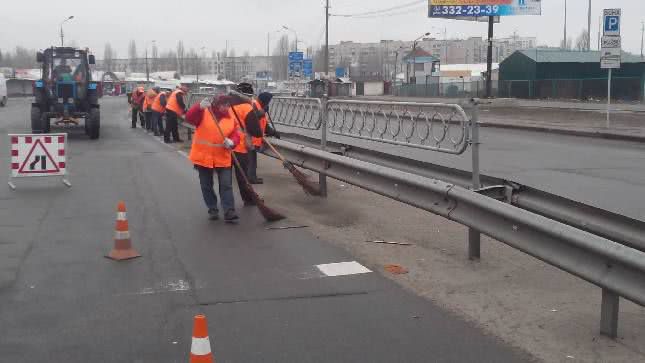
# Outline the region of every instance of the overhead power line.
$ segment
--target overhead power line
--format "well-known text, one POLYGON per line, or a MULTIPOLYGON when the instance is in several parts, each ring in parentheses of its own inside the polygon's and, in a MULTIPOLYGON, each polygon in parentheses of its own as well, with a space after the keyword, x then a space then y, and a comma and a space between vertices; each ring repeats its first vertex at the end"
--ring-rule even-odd
POLYGON ((330 14, 330 16, 341 17, 359 17, 378 16, 385 15, 390 12, 399 10, 417 5, 422 3, 426 4, 428 0, 418 0, 388 8, 387 8, 365 12, 352 14, 330 14))

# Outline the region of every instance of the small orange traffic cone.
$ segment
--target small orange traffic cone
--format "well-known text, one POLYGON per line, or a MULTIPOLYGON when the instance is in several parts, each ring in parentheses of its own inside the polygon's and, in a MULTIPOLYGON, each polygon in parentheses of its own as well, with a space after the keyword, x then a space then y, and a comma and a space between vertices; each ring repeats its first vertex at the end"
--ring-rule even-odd
POLYGON ((194 325, 190 357, 189 363, 214 363, 212 352, 207 329, 207 321, 205 315, 198 315, 194 317, 194 325))
POLYGON ((142 256, 137 251, 132 248, 126 211, 125 202, 121 201, 118 204, 115 230, 114 249, 105 257, 117 261, 127 260, 137 258, 142 256))

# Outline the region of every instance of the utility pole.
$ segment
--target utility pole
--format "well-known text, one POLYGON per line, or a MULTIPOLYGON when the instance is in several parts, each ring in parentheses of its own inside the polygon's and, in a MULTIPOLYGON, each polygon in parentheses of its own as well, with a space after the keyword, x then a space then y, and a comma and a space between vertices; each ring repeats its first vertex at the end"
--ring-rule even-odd
POLYGON ((591 49, 591 32, 592 4, 592 0, 589 0, 588 12, 588 16, 587 41, 587 51, 590 51, 591 49))
POLYGON ((148 83, 150 81, 149 76, 148 56, 147 46, 146 45, 145 54, 145 61, 146 77, 148 83))
POLYGON ((492 66, 493 48, 494 26, 494 16, 489 16, 488 23, 488 40, 487 61, 487 65, 486 88, 486 97, 491 99, 492 95, 492 66))
POLYGON ((641 21, 641 59, 643 59, 643 45, 645 45, 645 43, 643 42, 645 39, 645 21, 641 21))
POLYGON ((70 16, 68 17, 60 23, 60 29, 61 47, 65 46, 64 45, 64 39, 63 24, 70 20, 74 19, 74 16, 70 16))
POLYGON ((567 0, 565 0, 564 5, 564 39, 562 48, 565 49, 567 49, 567 0))
POLYGON ((324 61, 325 69, 325 73, 328 77, 329 75, 329 0, 326 0, 325 13, 326 11, 325 30, 325 63, 324 61))

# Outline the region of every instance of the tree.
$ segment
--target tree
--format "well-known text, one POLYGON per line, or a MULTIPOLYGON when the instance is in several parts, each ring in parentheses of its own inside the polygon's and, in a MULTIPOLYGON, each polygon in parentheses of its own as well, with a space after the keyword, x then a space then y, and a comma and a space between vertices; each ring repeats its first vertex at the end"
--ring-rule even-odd
POLYGON ((590 40, 588 36, 588 32, 585 28, 580 35, 576 38, 575 45, 575 49, 579 51, 584 51, 588 49, 590 40))
POLYGON ((115 57, 114 51, 110 43, 109 42, 105 44, 105 45, 103 57, 105 70, 109 72, 113 71, 113 60, 115 57))
POLYGON ((183 75, 185 71, 185 50, 184 46, 183 41, 179 40, 177 47, 177 55, 178 69, 179 73, 183 75))
POLYGON ((572 45, 573 41, 572 38, 568 38, 565 43, 564 39, 562 42, 561 40, 560 48, 564 50, 570 50, 572 49, 572 45))
POLYGON ((131 72, 135 71, 137 66, 137 57, 138 57, 137 53, 137 49, 135 40, 131 40, 129 44, 128 50, 128 54, 130 69, 131 72))
POLYGON ((288 69, 288 55, 290 47, 289 46, 288 35, 283 35, 278 41, 274 48, 272 62, 272 74, 274 80, 284 80, 288 78, 287 67, 288 69))
POLYGON ((159 53, 158 48, 155 41, 154 43, 153 41, 152 48, 152 57, 151 68, 152 72, 157 72, 159 69, 159 62, 158 57, 159 59, 159 53))

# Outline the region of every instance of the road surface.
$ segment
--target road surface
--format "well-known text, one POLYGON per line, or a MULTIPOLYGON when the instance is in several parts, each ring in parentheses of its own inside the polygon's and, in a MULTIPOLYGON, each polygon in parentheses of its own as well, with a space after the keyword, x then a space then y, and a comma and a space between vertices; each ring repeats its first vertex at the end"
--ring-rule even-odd
MULTIPOLYGON (((18 191, 0 187, 0 361, 15 362, 53 361, 58 362, 186 362, 189 353, 193 315, 204 312, 209 320, 209 333, 217 362, 523 362, 532 358, 404 289, 376 273, 328 277, 316 265, 355 261, 354 257, 302 229, 269 232, 256 210, 240 208, 243 224, 235 227, 207 220, 195 174, 185 157, 138 129, 130 130, 124 98, 103 99, 101 140, 92 143, 79 130, 71 131, 69 149, 72 189, 68 189, 57 180, 18 180, 18 191), (102 257, 111 249, 117 200, 126 200, 133 242, 143 258, 119 264, 102 257)), ((28 132, 29 100, 11 100, 8 108, 0 109, 0 133, 28 132)), ((0 179, 8 177, 9 140, 0 138, 0 179)), ((285 209, 286 205, 272 199, 267 186, 262 186, 269 203, 285 209)))

